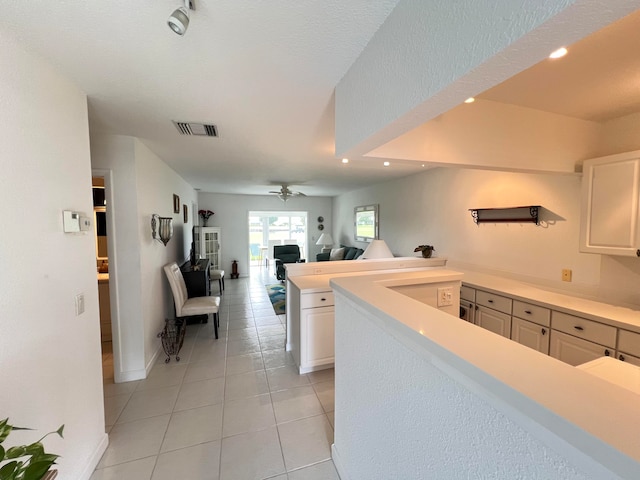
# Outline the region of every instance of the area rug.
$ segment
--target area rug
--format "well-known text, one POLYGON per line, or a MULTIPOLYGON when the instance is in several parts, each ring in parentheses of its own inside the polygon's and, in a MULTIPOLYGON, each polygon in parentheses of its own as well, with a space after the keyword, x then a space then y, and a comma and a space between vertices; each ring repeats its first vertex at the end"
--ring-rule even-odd
POLYGON ((285 298, 286 290, 284 284, 269 284, 265 286, 267 291, 268 295, 273 307, 276 314, 285 314, 285 298))

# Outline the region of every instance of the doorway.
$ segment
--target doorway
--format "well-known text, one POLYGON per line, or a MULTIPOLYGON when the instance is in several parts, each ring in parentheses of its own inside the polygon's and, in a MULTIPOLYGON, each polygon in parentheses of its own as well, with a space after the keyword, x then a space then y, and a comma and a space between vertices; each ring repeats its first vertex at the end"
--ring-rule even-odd
POLYGON ((118 375, 121 365, 119 360, 118 323, 116 279, 112 259, 115 258, 113 204, 113 186, 111 170, 92 169, 93 213, 95 240, 95 265, 97 277, 100 320, 100 332, 103 378, 103 383, 114 383, 119 380, 118 375))
POLYGON ((273 246, 283 244, 297 244, 300 248, 301 258, 305 258, 307 250, 307 236, 308 212, 304 211, 250 211, 248 215, 249 237, 249 254, 250 275, 263 274, 263 268, 270 272, 275 270, 275 263, 273 257, 273 246))

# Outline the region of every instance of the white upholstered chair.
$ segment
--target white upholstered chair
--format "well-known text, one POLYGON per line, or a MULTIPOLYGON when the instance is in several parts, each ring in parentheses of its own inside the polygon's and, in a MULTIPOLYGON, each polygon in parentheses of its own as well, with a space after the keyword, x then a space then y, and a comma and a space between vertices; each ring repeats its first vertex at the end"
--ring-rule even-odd
POLYGON ((215 338, 218 338, 219 317, 218 314, 220 302, 220 298, 216 296, 205 296, 188 298, 186 286, 182 273, 177 263, 173 262, 164 266, 164 270, 169 282, 172 292, 175 306, 176 318, 182 318, 192 316, 213 314, 213 321, 215 334, 215 338))
POLYGON ((221 269, 211 269, 210 272, 210 281, 218 281, 220 295, 222 295, 224 288, 224 279, 225 271, 221 269))

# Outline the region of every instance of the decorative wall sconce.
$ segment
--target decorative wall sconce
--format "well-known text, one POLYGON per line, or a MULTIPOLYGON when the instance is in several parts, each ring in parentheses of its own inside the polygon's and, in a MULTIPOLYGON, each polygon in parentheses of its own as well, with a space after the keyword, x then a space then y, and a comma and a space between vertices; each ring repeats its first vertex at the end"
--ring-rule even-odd
POLYGON ((152 238, 157 240, 161 242, 165 245, 169 242, 172 237, 173 233, 172 217, 161 217, 156 214, 152 214, 151 221, 152 234, 152 238))

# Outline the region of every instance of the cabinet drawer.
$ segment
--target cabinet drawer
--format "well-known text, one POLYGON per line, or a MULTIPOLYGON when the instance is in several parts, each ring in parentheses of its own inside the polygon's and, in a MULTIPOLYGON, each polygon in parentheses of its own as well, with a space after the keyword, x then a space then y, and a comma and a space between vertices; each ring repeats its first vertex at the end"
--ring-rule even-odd
POLYGON ((512 300, 509 298, 479 290, 476 290, 476 303, 511 315, 512 300))
POLYGON ((624 330, 619 330, 618 347, 619 353, 625 353, 633 355, 640 357, 640 334, 624 330))
POLYGON ((550 326, 550 309, 542 307, 519 301, 514 300, 513 305, 513 316, 514 316, 548 327, 550 326))
POLYGON ((575 366, 591 361, 604 356, 613 356, 614 352, 606 347, 555 330, 551 330, 550 343, 550 356, 569 364, 575 366))
POLYGON ((637 357, 619 352, 616 357, 617 359, 628 363, 633 365, 640 366, 640 357, 637 357))
POLYGON ((476 293, 475 289, 463 285, 460 289, 460 298, 471 302, 475 302, 475 293, 476 293))
POLYGON ((332 291, 326 291, 328 292, 310 293, 301 295, 301 308, 314 308, 334 305, 334 295, 332 291))
POLYGON ((606 325, 579 317, 555 311, 552 312, 552 328, 599 344, 614 348, 616 344, 616 328, 612 326, 606 325))

